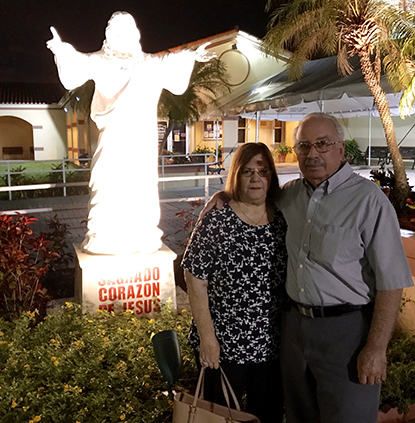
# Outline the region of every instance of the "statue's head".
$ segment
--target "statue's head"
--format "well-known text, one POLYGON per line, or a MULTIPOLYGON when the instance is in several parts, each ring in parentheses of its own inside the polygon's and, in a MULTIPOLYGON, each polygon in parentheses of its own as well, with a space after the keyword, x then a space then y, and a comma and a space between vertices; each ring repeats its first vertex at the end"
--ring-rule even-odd
POLYGON ((108 49, 112 50, 114 54, 118 53, 121 55, 134 56, 141 55, 142 51, 140 41, 141 36, 134 19, 128 12, 114 12, 110 18, 105 32, 106 36, 106 39, 104 43, 104 49, 108 50, 108 49))

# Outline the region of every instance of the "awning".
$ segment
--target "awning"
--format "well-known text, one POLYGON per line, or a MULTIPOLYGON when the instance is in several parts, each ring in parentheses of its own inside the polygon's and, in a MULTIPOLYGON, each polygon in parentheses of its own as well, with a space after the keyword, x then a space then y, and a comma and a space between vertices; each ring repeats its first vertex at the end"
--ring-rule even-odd
MULTIPOLYGON (((306 62, 303 68, 303 75, 301 79, 296 81, 290 81, 286 71, 282 71, 256 84, 248 91, 229 102, 223 104, 222 109, 227 116, 238 115, 245 117, 253 117, 255 112, 261 112, 261 120, 274 119, 295 121, 300 119, 306 114, 317 111, 323 111, 336 116, 345 118, 371 115, 376 116, 377 112, 371 93, 363 79, 358 58, 354 56, 350 62, 355 70, 352 74, 345 77, 340 75, 337 69, 337 57, 330 57, 306 62)), ((399 106, 400 93, 394 94, 393 89, 388 82, 386 76, 381 77, 381 85, 387 95, 392 115, 399 115, 399 106)))

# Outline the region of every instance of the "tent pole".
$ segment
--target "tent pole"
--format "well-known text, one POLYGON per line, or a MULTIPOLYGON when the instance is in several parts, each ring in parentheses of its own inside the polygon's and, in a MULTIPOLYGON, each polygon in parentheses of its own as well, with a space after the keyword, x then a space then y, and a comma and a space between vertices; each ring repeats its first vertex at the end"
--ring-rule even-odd
POLYGON ((369 167, 371 164, 371 146, 372 128, 372 110, 374 109, 370 109, 369 112, 369 132, 368 136, 369 140, 369 145, 368 162, 369 167))
POLYGON ((218 160, 219 140, 218 142, 219 134, 219 117, 217 117, 216 120, 216 151, 216 155, 215 159, 216 164, 218 164, 218 160))
POLYGON ((256 127, 255 142, 257 143, 259 142, 259 138, 260 120, 261 112, 257 111, 256 114, 256 127))
POLYGON ((324 109, 324 103, 323 94, 323 90, 321 90, 320 93, 320 98, 318 102, 318 105, 320 109, 320 112, 324 113, 325 112, 324 109))

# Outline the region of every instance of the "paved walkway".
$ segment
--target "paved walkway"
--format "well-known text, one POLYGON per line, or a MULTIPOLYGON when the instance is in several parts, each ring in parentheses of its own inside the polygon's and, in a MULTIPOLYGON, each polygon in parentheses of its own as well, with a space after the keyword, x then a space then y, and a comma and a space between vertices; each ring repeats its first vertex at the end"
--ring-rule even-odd
MULTIPOLYGON (((84 238, 86 231, 87 212, 89 196, 70 196, 8 201, 0 201, 0 212, 20 211, 38 219, 36 223, 32 226, 35 232, 48 232, 47 222, 50 217, 56 215, 61 222, 69 225, 70 234, 68 240, 69 244, 81 242, 84 238)), ((180 252, 181 246, 187 235, 183 230, 183 218, 177 217, 176 213, 191 207, 186 200, 178 202, 161 202, 161 212, 160 227, 164 233, 164 241, 174 252, 180 252)), ((166 189, 160 189, 160 198, 164 200, 174 198, 204 197, 204 187, 183 187, 169 188, 166 183, 166 189)), ((277 164, 278 175, 281 185, 288 181, 299 177, 300 173, 298 166, 292 163, 277 164)), ((224 188, 226 177, 225 171, 222 180, 216 179, 210 182, 209 195, 224 188)), ((370 168, 355 168, 355 172, 370 179, 370 168)), ((410 185, 415 187, 415 171, 407 168, 407 173, 410 185)))

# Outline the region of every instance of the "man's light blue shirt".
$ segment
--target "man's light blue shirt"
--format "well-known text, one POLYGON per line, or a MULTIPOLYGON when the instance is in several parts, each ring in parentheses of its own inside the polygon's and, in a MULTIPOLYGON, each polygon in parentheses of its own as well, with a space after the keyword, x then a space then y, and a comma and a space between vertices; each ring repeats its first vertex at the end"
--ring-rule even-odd
POLYGON ((412 286, 413 282, 402 244, 396 213, 387 197, 376 184, 354 173, 347 163, 330 178, 315 189, 303 178, 284 184, 278 204, 288 224, 288 228, 286 240, 288 253, 287 292, 294 301, 315 306, 327 306, 348 303, 356 305, 366 304, 374 299, 376 290, 392 290, 412 286))

